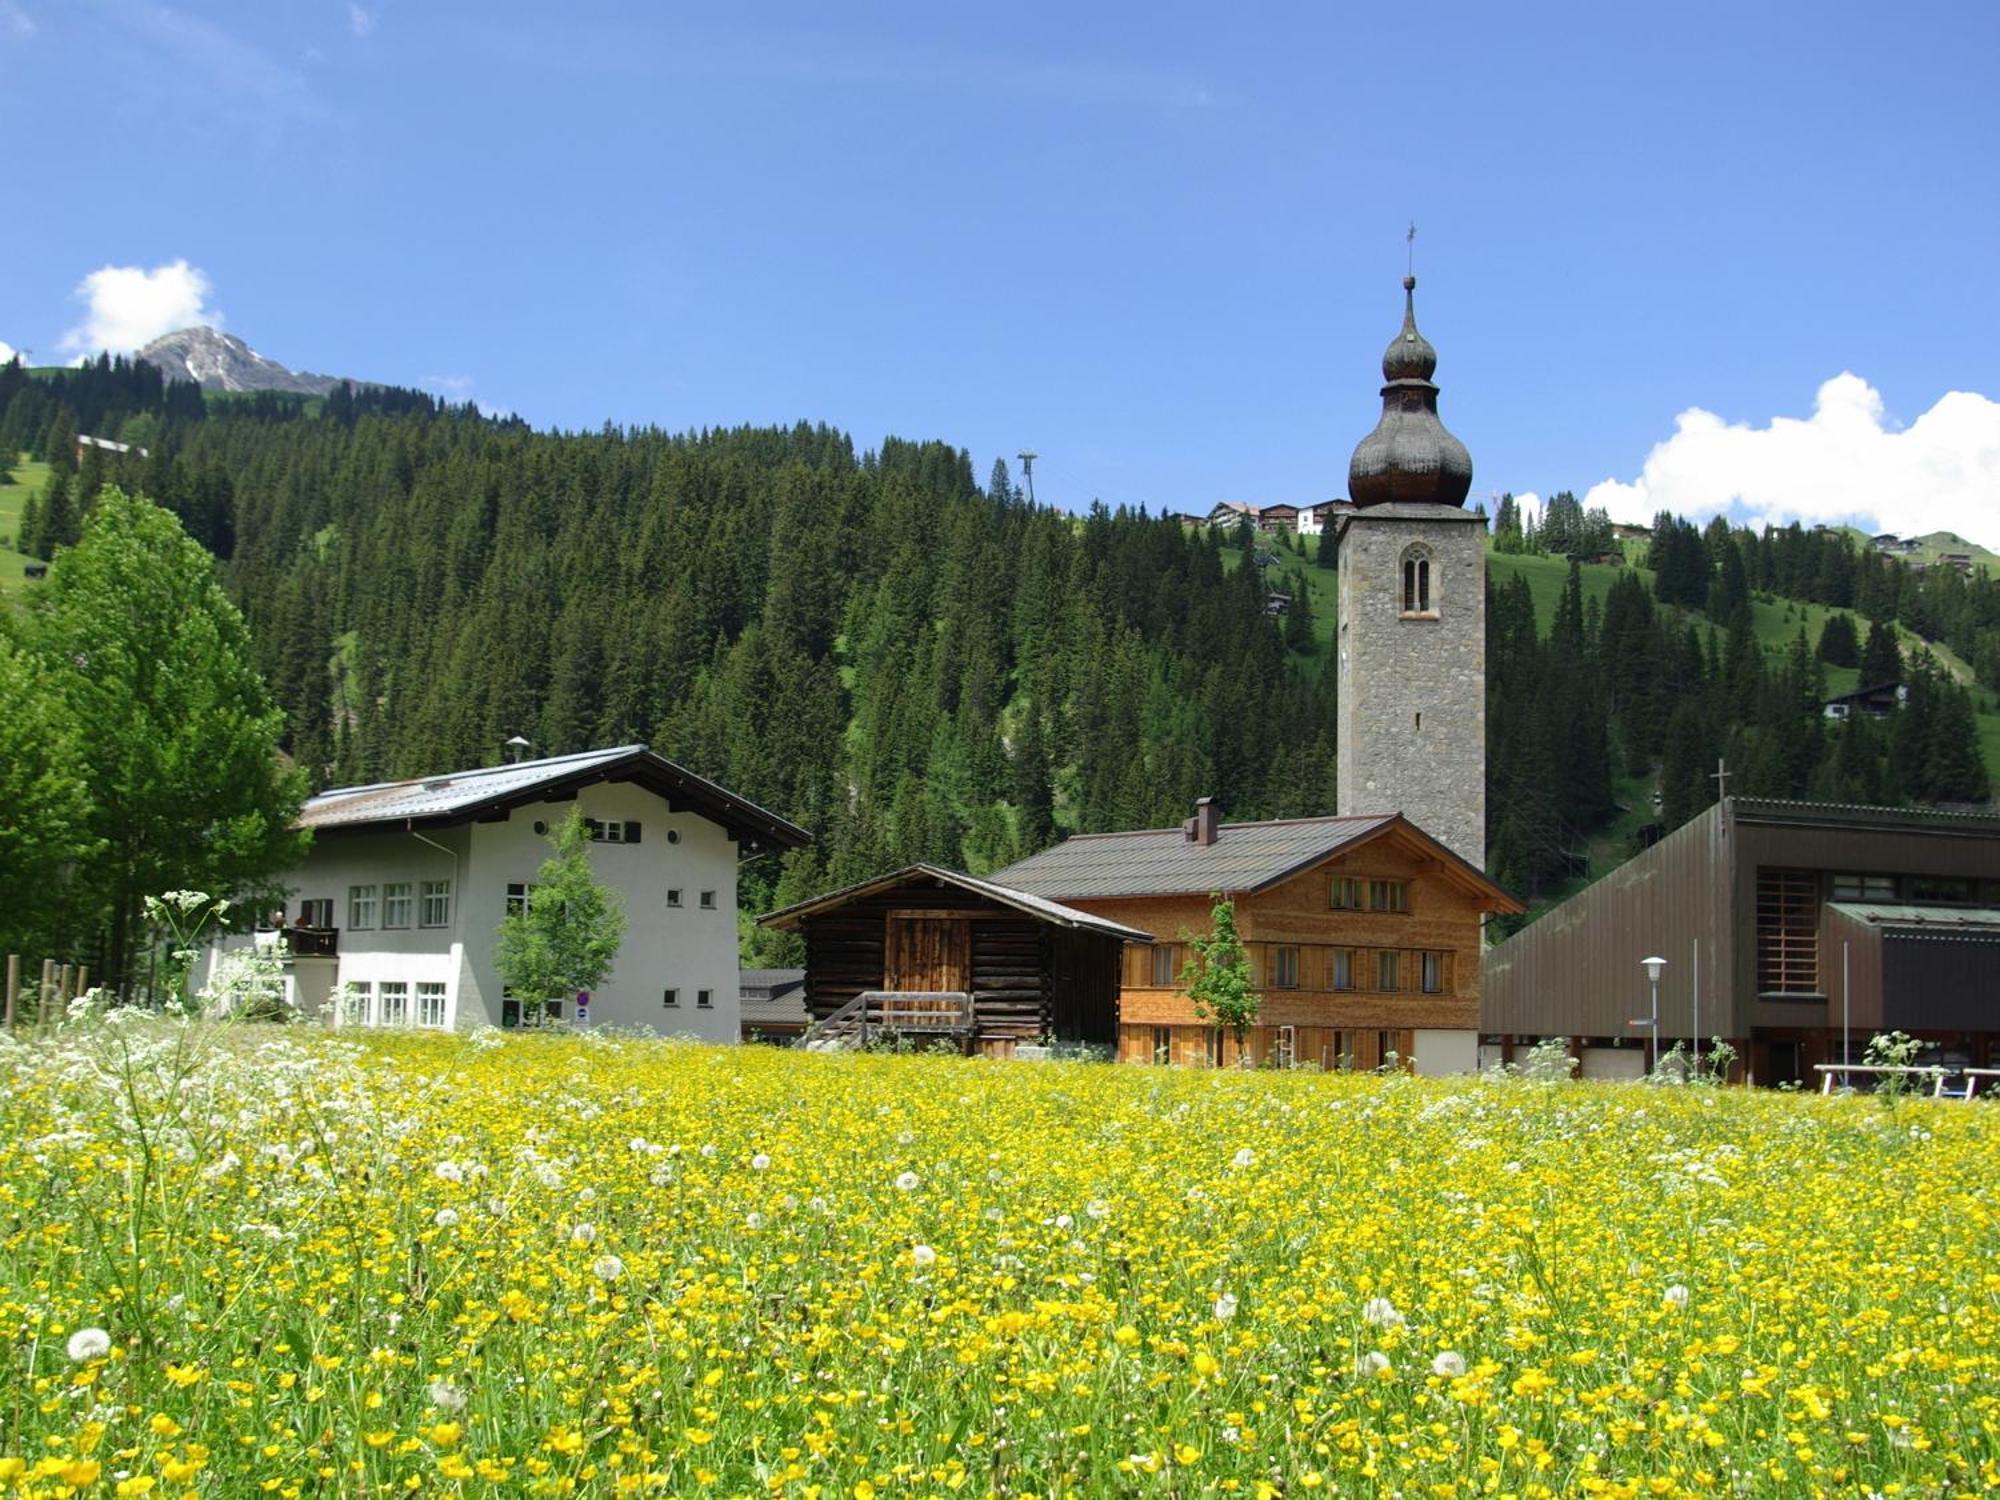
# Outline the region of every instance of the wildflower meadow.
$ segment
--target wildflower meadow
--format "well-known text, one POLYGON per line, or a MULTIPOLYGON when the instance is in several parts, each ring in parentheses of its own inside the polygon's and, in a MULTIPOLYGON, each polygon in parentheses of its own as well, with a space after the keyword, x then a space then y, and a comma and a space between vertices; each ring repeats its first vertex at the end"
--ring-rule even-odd
POLYGON ((2000 1114, 1935 1100, 1780 1096, 1732 1089, 1164 1069, 788 1052, 559 1035, 371 1036, 110 1017, 33 1044, 0 1042, 0 1495, 687 1494, 855 1498, 936 1495, 1971 1494, 2000 1486, 2000 1257, 1994 1217, 2000 1114))

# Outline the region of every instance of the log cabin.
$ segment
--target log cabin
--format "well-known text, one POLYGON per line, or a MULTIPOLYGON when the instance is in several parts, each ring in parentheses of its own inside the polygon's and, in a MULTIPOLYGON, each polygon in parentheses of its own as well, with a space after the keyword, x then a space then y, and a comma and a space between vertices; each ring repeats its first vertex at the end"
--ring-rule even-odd
POLYGON ((1392 1061, 1427 1074, 1469 1071, 1476 1067, 1483 916, 1523 910, 1518 900, 1401 814, 1222 823, 1213 799, 1203 798, 1182 828, 1080 835, 998 872, 991 880, 1157 936, 1125 951, 1120 979, 1118 1055, 1122 1061, 1221 1066, 1236 1064, 1371 1069, 1392 1061), (1190 936, 1211 931, 1213 905, 1231 899, 1262 1006, 1242 1045, 1196 1016, 1180 984, 1190 936))
POLYGON ((766 915, 762 924, 802 935, 806 949, 805 1005, 815 1024, 808 1040, 876 1028, 955 1044, 989 1056, 1013 1056, 1019 1046, 1051 1043, 1108 1049, 1116 1044, 1122 951, 1129 945, 1151 943, 1151 933, 943 867, 919 864, 766 915))

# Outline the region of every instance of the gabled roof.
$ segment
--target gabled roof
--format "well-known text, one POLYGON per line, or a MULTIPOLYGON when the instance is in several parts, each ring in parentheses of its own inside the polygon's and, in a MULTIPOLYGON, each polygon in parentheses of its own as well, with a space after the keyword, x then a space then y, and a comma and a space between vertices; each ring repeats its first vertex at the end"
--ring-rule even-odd
POLYGON ((760 918, 760 924, 784 930, 794 929, 803 918, 821 913, 923 876, 984 897, 1000 905, 1060 926, 1141 943, 1153 943, 1153 935, 1012 887, 929 864, 920 863, 785 908, 760 918))
POLYGON ((1396 836, 1421 847, 1456 883, 1485 898, 1493 911, 1517 912, 1524 909, 1514 897, 1444 845, 1398 813, 1220 824, 1213 844, 1197 844, 1180 828, 1079 835, 995 873, 994 881, 1029 893, 1067 900, 1126 898, 1160 895, 1254 894, 1278 884, 1336 855, 1385 836, 1396 836))
POLYGON ((665 798, 673 810, 688 810, 724 826, 738 843, 757 849, 801 847, 813 841, 804 830, 638 744, 399 781, 328 790, 305 802, 297 824, 321 833, 386 826, 431 827, 502 817, 516 807, 570 796, 586 785, 631 781, 665 798))

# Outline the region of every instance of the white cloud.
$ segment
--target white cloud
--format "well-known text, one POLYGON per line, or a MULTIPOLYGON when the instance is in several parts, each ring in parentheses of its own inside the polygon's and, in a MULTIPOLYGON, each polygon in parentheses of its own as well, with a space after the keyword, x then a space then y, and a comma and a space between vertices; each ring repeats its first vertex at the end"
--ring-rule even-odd
POLYGON ((375 29, 375 17, 364 7, 350 0, 347 9, 350 32, 358 39, 366 39, 375 29))
POLYGON ((60 349, 82 357, 103 352, 132 352, 168 332, 199 325, 221 328, 224 315, 206 302, 212 288, 206 275, 183 259, 149 269, 107 266, 87 275, 74 294, 87 308, 84 321, 61 336, 60 349))
POLYGON ((0 340, 0 366, 11 362, 15 358, 17 351, 4 340, 0 340))
POLYGON ((1677 418, 1675 434, 1651 449, 1639 478, 1629 484, 1610 478, 1590 488, 1584 504, 1605 507, 1616 520, 1646 523, 1661 509, 1696 519, 1724 511, 1753 524, 1861 521, 1905 535, 1947 530, 1989 546, 2000 545, 2000 403, 1974 392, 1950 391, 1905 428, 1885 418, 1881 395, 1860 377, 1846 371, 1820 386, 1810 418, 1775 417, 1764 427, 1728 423, 1710 411, 1692 407, 1677 418))
POLYGON ((12 40, 25 41, 35 36, 38 30, 37 22, 14 0, 0 0, 0 38, 12 40))

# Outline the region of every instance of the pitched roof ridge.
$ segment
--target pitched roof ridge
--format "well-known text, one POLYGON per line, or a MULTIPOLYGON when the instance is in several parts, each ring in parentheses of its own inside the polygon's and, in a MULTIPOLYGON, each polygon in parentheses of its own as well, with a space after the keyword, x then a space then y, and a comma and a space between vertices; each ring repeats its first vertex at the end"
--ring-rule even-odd
POLYGON ((314 801, 324 798, 355 795, 405 786, 420 786, 432 782, 447 780, 455 782, 470 778, 554 767, 579 760, 609 758, 644 751, 648 748, 644 743, 573 752, 534 760, 424 774, 361 785, 325 789, 306 800, 314 801))
MULTIPOLYGON (((1225 830, 1352 823, 1392 819, 1399 814, 1389 812, 1364 814, 1338 814, 1218 823, 1218 833, 1225 830)), ((1155 828, 1099 831, 1066 835, 1061 844, 1085 840, 1123 838, 1154 834, 1180 835, 1184 831, 1180 825, 1155 828)), ((1059 843, 1048 848, 1061 848, 1059 843)))

